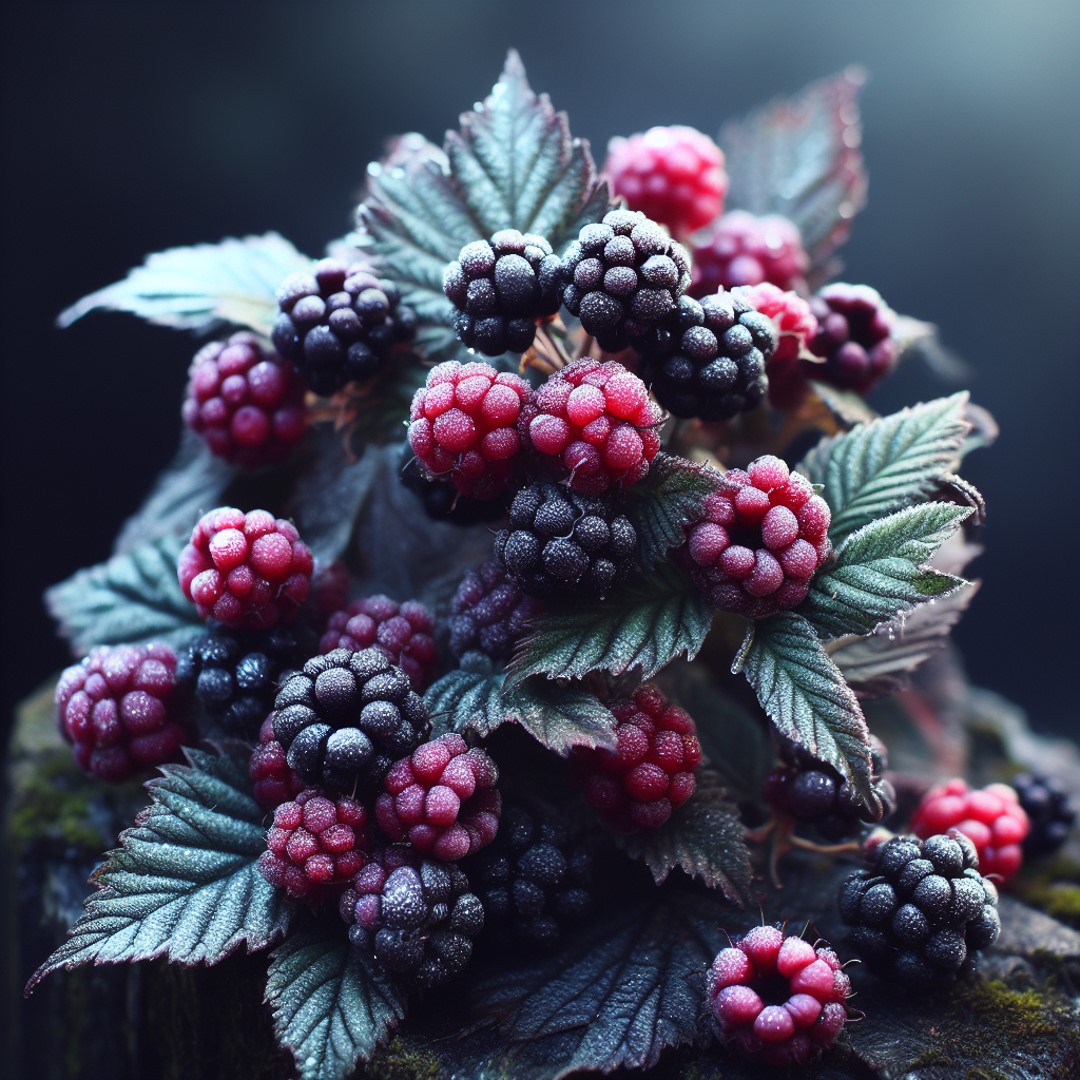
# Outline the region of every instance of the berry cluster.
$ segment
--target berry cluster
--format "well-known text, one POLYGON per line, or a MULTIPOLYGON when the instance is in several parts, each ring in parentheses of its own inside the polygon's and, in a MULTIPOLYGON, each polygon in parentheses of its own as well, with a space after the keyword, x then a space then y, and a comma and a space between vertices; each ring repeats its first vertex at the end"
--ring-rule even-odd
POLYGON ((727 213, 709 230, 693 239, 691 250, 693 269, 689 292, 696 297, 702 297, 721 289, 770 283, 785 291, 807 292, 806 276, 810 263, 797 226, 788 219, 776 215, 756 216, 745 211, 735 210, 727 213))
POLYGON ((828 530, 832 517, 828 506, 801 474, 791 473, 783 460, 767 454, 751 463, 746 471, 730 469, 724 476, 722 488, 705 499, 700 520, 688 529, 684 551, 694 578, 717 608, 758 619, 796 606, 806 598, 811 579, 832 551, 828 530))
POLYGON ((954 831, 922 840, 912 837, 896 837, 870 849, 866 868, 855 873, 842 886, 839 903, 841 918, 853 928, 850 940, 861 956, 880 974, 910 988, 926 988, 973 970, 977 952, 995 942, 1000 930, 996 888, 980 872, 975 846, 961 833, 954 831))
POLYGON ((1023 842, 1024 856, 1035 857, 1051 854, 1062 847, 1075 824, 1077 816, 1076 805, 1061 782, 1053 778, 1022 772, 1013 778, 1011 785, 1017 793, 1019 803, 1029 819, 1030 829, 1023 842))
POLYGON ((498 561, 490 560, 477 569, 468 571, 460 583, 453 598, 449 623, 451 652, 459 661, 468 651, 480 651, 497 662, 507 659, 529 623, 543 609, 540 601, 524 593, 518 583, 508 575, 498 561))
POLYGON ((719 1037, 749 1060, 768 1065, 803 1065, 835 1041, 847 1020, 846 1000, 851 991, 850 981, 836 953, 824 944, 817 947, 797 936, 786 936, 775 926, 757 926, 717 955, 706 975, 707 1003, 719 1037))

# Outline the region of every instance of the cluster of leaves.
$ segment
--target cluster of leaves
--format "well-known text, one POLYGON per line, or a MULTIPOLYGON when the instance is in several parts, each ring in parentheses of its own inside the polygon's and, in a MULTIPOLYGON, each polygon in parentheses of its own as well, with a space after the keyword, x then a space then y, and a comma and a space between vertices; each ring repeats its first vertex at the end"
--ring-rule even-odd
MULTIPOLYGON (((542 959, 491 965, 470 976, 474 1037, 450 1052, 477 1066, 539 1076, 654 1065, 665 1048, 699 1041, 700 974, 751 899, 752 870, 736 800, 760 797, 748 780, 771 755, 765 727, 738 702, 741 672, 776 734, 838 769, 871 805, 870 736, 859 698, 895 684, 941 644, 972 593, 962 579, 933 565, 942 547, 974 512, 955 477, 970 428, 966 395, 959 394, 850 426, 821 409, 829 433, 798 466, 830 502, 834 553, 799 609, 750 624, 714 612, 671 554, 720 475, 713 466, 664 452, 627 498, 646 571, 633 585, 590 607, 556 606, 534 621, 505 670, 473 653, 429 688, 426 699, 439 727, 485 739, 504 726, 521 729, 554 755, 613 743, 614 719, 597 687, 626 689, 680 667, 671 695, 695 714, 707 756, 694 798, 661 829, 618 842, 624 854, 650 871, 656 888, 633 878, 636 898, 542 959), (726 673, 715 661, 734 631, 744 639, 726 673), (709 645, 709 661, 685 667, 709 645)), ((279 1037, 304 1077, 341 1077, 374 1055, 406 1013, 403 993, 350 946, 341 926, 313 918, 276 894, 254 867, 264 847, 263 816, 249 793, 242 746, 197 752, 149 784, 151 804, 108 859, 73 934, 30 980, 84 963, 120 963, 163 956, 182 964, 214 964, 239 949, 271 950, 266 995, 279 1037)), ((370 174, 353 242, 396 284, 419 317, 418 349, 427 364, 464 355, 441 285, 443 270, 464 244, 504 228, 543 233, 558 252, 610 205, 587 146, 569 134, 566 117, 530 89, 515 53, 490 97, 437 147, 416 135, 400 140, 370 174)), ((367 590, 416 596, 444 609, 449 590, 491 538, 448 542, 448 525, 398 529, 420 511, 393 477, 398 453, 375 432, 356 460, 348 459, 336 434, 324 428, 259 493, 260 505, 293 519, 321 562, 349 558, 367 590)), ((200 630, 175 581, 175 558, 198 511, 217 501, 245 505, 256 481, 214 460, 188 439, 143 507, 121 531, 113 558, 50 590, 48 604, 74 648, 153 639, 183 644, 200 630)), ((817 268, 823 273, 865 191, 861 163, 850 136, 858 78, 846 74, 730 129, 732 195, 749 210, 785 213, 804 229, 817 268)), ((97 307, 125 310, 165 325, 203 331, 223 322, 267 334, 279 279, 308 263, 282 237, 270 236, 167 251, 64 314, 67 322, 97 307)), ((378 392, 388 402, 424 369, 409 365, 378 392)))

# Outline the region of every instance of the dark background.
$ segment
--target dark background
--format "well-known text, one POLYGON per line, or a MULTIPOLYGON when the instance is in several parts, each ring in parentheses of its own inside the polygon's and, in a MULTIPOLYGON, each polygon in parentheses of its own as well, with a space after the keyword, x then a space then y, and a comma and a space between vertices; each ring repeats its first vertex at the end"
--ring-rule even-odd
MULTIPOLYGON (((997 445, 970 458, 964 473, 984 491, 990 510, 985 554, 971 570, 986 582, 957 635, 975 679, 1025 705, 1038 727, 1076 734, 1078 393, 1077 314, 1080 165, 1080 6, 1073 0, 1016 4, 963 0, 893 3, 454 3, 60 4, 40 1, 8 8, 3 27, 3 410, 6 552, 3 557, 3 714, 68 660, 40 604, 41 589, 108 555, 112 538, 174 448, 191 338, 119 315, 95 315, 61 333, 52 319, 74 299, 120 278, 149 251, 276 229, 309 254, 345 231, 368 163, 390 134, 415 129, 435 139, 496 80, 508 45, 520 49, 534 87, 548 92, 601 159, 608 137, 664 123, 687 123, 714 134, 724 119, 857 61, 872 72, 862 100, 871 196, 844 254, 847 280, 873 283, 897 310, 932 321, 972 369, 966 383, 1004 429, 997 445)), ((954 389, 913 367, 884 389, 874 402, 882 410, 954 389)))

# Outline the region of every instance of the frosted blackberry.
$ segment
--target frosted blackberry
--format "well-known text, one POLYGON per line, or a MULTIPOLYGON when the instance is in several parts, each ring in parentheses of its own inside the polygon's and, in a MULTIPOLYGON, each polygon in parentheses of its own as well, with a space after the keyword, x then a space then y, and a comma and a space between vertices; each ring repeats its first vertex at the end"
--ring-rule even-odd
POLYGON ((222 726, 231 734, 250 739, 254 738, 272 709, 279 680, 288 671, 300 667, 307 655, 297 633, 290 628, 280 628, 261 634, 230 631, 223 627, 200 636, 181 654, 177 669, 177 680, 192 687, 196 698, 211 719, 222 726))
POLYGON ((808 291, 806 277, 810 264, 809 257, 803 247, 799 228, 788 219, 777 215, 757 216, 742 210, 734 210, 725 214, 709 229, 693 238, 691 249, 693 272, 689 291, 692 296, 703 297, 721 289, 770 283, 785 291, 792 290, 804 294, 808 291))
POLYGON ((408 676, 388 660, 382 650, 372 648, 357 652, 341 648, 309 660, 300 671, 285 681, 276 697, 272 723, 275 736, 286 750, 288 764, 310 783, 321 784, 333 790, 351 792, 358 787, 369 790, 380 784, 394 761, 416 748, 429 728, 429 716, 420 697, 413 690, 408 676))
POLYGON ((443 291, 459 312, 455 322, 456 333, 463 344, 493 357, 508 351, 522 354, 532 345, 538 318, 555 314, 560 304, 561 263, 545 238, 511 229, 497 231, 489 240, 478 240, 464 246, 456 261, 450 263, 444 274, 443 291))
POLYGON ((378 373, 394 349, 413 338, 417 320, 412 310, 400 304, 400 294, 394 283, 380 279, 362 264, 349 265, 334 259, 325 259, 315 264, 311 271, 290 275, 276 294, 280 311, 272 332, 275 348, 295 365, 310 388, 318 394, 329 395, 351 382, 366 381, 378 373))
POLYGON ((973 970, 978 952, 994 943, 1000 931, 996 887, 980 873, 975 846, 962 834, 952 829, 949 835, 936 835, 922 841, 914 837, 896 837, 869 850, 866 867, 849 877, 840 889, 839 907, 842 920, 853 928, 850 941, 871 968, 883 977, 912 988, 930 988, 973 970))
POLYGON ((351 925, 349 936, 353 945, 375 958, 386 971, 408 983, 424 989, 439 986, 465 969, 472 955, 474 939, 484 927, 484 910, 477 896, 470 892, 468 879, 456 865, 412 859, 389 847, 384 855, 365 866, 341 899, 340 911, 351 925))
POLYGON ((627 346, 631 336, 640 335, 670 314, 690 281, 690 262, 686 250, 659 225, 638 211, 613 209, 599 222, 584 226, 562 260, 563 303, 605 350, 616 351, 627 346))
POLYGON ((468 571, 460 583, 453 599, 449 621, 451 653, 459 660, 469 651, 481 651, 497 663, 508 659, 517 641, 529 623, 543 608, 539 599, 527 595, 496 560, 491 560, 477 569, 468 571))
POLYGON ((580 845, 573 843, 565 823, 553 816, 534 813, 517 803, 504 808, 498 834, 491 847, 468 862, 466 869, 485 910, 489 928, 499 931, 504 937, 543 947, 556 944, 564 931, 576 929, 591 913, 593 906, 593 867, 591 855, 580 845))
POLYGON ((757 406, 764 397, 768 386, 765 367, 776 349, 777 337, 771 318, 757 311, 745 297, 723 292, 705 297, 700 303, 686 295, 661 327, 634 344, 643 352, 643 375, 661 405, 680 418, 696 417, 708 421, 725 420, 757 406))
POLYGON ((1076 823, 1077 811, 1075 803, 1065 788, 1058 780, 1046 776, 1022 773, 1012 778, 1011 785, 1017 793, 1020 805, 1026 813, 1030 822, 1030 829, 1023 842, 1023 849, 1026 856, 1035 857, 1052 854, 1062 847, 1076 823))
POLYGON ((534 483, 518 491, 510 507, 508 527, 497 532, 494 552, 501 566, 528 594, 544 598, 546 594, 571 592, 603 596, 614 586, 628 579, 637 568, 638 547, 637 534, 630 522, 611 498, 582 496, 552 483, 534 483))
POLYGON ((805 369, 811 377, 821 379, 841 388, 865 394, 894 369, 899 355, 898 345, 891 336, 896 317, 877 291, 869 286, 835 283, 824 288, 810 300, 811 310, 818 322, 818 331, 809 341, 810 351, 825 359, 823 365, 806 365, 805 369))

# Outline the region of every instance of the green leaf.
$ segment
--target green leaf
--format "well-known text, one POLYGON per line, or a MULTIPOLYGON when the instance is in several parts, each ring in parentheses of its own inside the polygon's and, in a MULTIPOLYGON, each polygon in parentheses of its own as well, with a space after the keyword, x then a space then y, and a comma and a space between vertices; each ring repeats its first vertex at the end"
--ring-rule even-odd
POLYGON ((792 99, 778 99, 752 112, 743 121, 726 125, 720 135, 730 182, 726 200, 727 208, 747 210, 758 215, 779 214, 797 223, 812 264, 811 278, 827 276, 829 256, 847 237, 852 219, 865 204, 867 181, 860 149, 861 126, 856 97, 867 75, 861 69, 851 68, 841 74, 813 83, 792 99))
POLYGON ((627 836, 617 836, 616 842, 628 855, 646 863, 657 884, 662 884, 677 866, 691 877, 699 879, 709 888, 718 889, 733 903, 744 906, 749 902, 752 872, 741 819, 737 807, 728 800, 715 772, 703 767, 697 772, 697 788, 686 804, 674 812, 662 827, 627 836))
POLYGON ((827 635, 864 634, 912 609, 918 603, 944 596, 966 584, 963 579, 933 569, 928 563, 938 548, 972 512, 971 508, 942 503, 928 503, 906 508, 867 525, 848 537, 834 554, 832 562, 813 579, 807 599, 800 609, 819 631, 827 635))
POLYGON ((145 642, 152 640, 180 647, 204 629, 193 604, 184 597, 177 579, 177 560, 184 541, 165 537, 125 551, 96 566, 81 570, 67 580, 47 590, 45 597, 48 609, 76 653, 85 653, 94 646, 145 642))
POLYGON ((824 485, 823 495, 833 512, 829 536, 836 545, 854 531, 888 513, 925 500, 936 484, 956 468, 970 424, 964 418, 969 396, 964 392, 915 406, 856 427, 849 432, 823 440, 806 457, 799 467, 812 482, 824 485))
POLYGON ((718 489, 722 479, 720 474, 708 465, 695 463, 677 455, 660 453, 651 463, 646 479, 626 489, 625 511, 637 531, 644 564, 650 569, 663 559, 669 549, 681 545, 684 539, 684 526, 694 520, 706 497, 718 489))
POLYGON ((875 807, 879 801, 872 788, 868 730, 860 705, 833 661, 829 658, 809 621, 789 611, 754 624, 737 662, 780 735, 806 748, 815 758, 832 765, 848 778, 864 806, 875 807))
POLYGON ((348 940, 344 926, 311 920, 285 940, 271 955, 265 999, 272 1009, 277 1041, 294 1056, 300 1080, 345 1080, 352 1075, 359 1062, 369 1060, 405 1014, 404 1003, 395 989, 348 940))
POLYGON ((86 901, 86 911, 71 930, 68 940, 35 972, 27 985, 27 994, 49 973, 88 963, 113 964, 163 957, 187 965, 217 963, 244 946, 253 953, 285 936, 292 906, 261 874, 256 862, 266 847, 264 813, 248 792, 246 751, 235 758, 188 749, 191 765, 162 765, 163 776, 146 783, 151 800, 93 878, 101 888, 86 901))
POLYGON ((201 332, 225 323, 248 328, 268 337, 277 314, 276 291, 288 274, 309 269, 310 261, 277 233, 242 238, 228 238, 218 243, 174 248, 148 256, 144 264, 132 270, 125 279, 85 297, 58 317, 59 326, 67 327, 90 312, 101 309, 129 312, 155 324, 201 332))
POLYGON ((597 669, 619 675, 635 670, 643 680, 650 678, 682 653, 692 659, 699 651, 710 629, 713 610, 687 576, 671 564, 663 564, 649 575, 594 604, 553 611, 535 620, 508 667, 507 685, 515 687, 531 675, 577 678, 597 669))

